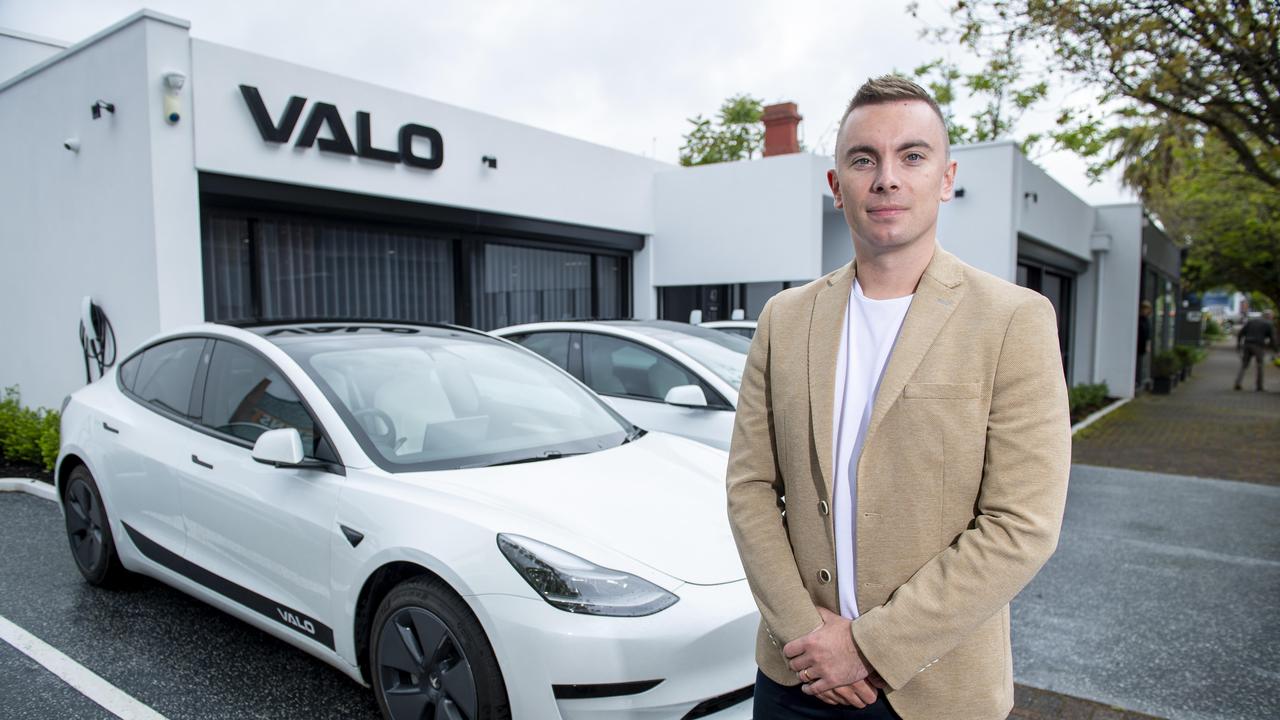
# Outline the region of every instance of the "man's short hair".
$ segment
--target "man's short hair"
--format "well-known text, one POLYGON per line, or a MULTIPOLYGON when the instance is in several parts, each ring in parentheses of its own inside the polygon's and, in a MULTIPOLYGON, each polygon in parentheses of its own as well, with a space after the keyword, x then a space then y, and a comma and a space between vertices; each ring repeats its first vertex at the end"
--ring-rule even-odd
POLYGON ((937 102, 923 87, 903 76, 892 74, 888 74, 869 79, 861 86, 850 101, 840 121, 838 132, 843 129, 844 124, 851 112, 859 107, 902 100, 912 100, 924 102, 932 109, 942 125, 946 149, 949 157, 949 132, 945 118, 937 102))

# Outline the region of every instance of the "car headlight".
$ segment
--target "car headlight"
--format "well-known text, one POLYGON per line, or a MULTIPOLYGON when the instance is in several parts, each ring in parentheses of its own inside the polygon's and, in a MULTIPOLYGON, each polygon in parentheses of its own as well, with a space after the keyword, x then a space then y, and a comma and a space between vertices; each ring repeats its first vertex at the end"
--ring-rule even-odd
POLYGON ((555 547, 519 535, 499 534, 497 539, 500 550, 516 570, 544 600, 553 606, 567 612, 620 617, 631 617, 652 615, 674 604, 680 598, 654 584, 631 574, 602 567, 555 547))

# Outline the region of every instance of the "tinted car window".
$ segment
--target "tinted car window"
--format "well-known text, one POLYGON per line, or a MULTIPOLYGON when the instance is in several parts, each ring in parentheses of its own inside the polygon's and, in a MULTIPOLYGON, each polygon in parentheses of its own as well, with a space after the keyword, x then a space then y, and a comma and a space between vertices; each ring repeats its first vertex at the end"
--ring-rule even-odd
POLYGON ((132 390, 140 399, 156 407, 184 416, 188 416, 192 386, 200 356, 207 341, 200 338, 184 338, 163 343, 150 348, 130 362, 138 362, 132 390))
POLYGON ((583 352, 584 380, 589 387, 601 394, 631 397, 663 401, 671 388, 683 385, 702 385, 697 377, 671 360, 642 345, 623 339, 586 332, 583 336, 583 352))
POLYGON ((565 332, 541 332, 510 338, 513 340, 544 357, 564 369, 568 370, 569 344, 570 333, 565 332))
POLYGON ((126 389, 132 391, 141 363, 142 355, 137 355, 121 365, 118 372, 121 385, 126 389))
POLYGON ((206 382, 201 423, 213 429, 252 442, 269 429, 297 428, 308 455, 314 455, 317 435, 315 422, 292 388, 272 365, 256 354, 231 342, 219 341, 215 345, 206 382))

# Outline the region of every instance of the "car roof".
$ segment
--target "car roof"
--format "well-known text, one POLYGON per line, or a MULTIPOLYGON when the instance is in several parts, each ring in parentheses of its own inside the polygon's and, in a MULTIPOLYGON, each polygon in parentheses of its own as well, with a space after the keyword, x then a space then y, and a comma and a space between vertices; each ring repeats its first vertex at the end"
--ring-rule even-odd
POLYGON ((338 336, 364 336, 390 334, 412 335, 434 337, 457 337, 461 334, 491 340, 492 336, 478 330, 458 325, 439 323, 423 323, 391 321, 336 320, 302 320, 282 322, 270 322, 258 324, 237 324, 232 326, 255 334, 277 345, 304 342, 308 340, 338 336))
POLYGON ((494 330, 493 333, 502 336, 532 332, 590 330, 609 332, 620 331, 621 335, 642 337, 652 341, 665 342, 671 333, 702 337, 718 342, 721 335, 717 330, 681 322, 665 320, 565 320, 520 324, 494 330))

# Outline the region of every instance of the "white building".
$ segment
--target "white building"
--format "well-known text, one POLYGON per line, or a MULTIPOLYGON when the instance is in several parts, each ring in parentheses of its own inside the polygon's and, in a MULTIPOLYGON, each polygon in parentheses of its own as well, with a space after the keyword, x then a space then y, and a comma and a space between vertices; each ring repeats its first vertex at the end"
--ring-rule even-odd
MULTIPOLYGON (((85 381, 84 356, 78 337, 82 297, 91 296, 110 318, 122 354, 156 332, 203 320, 234 322, 307 318, 371 318, 453 322, 487 328, 540 319, 681 316, 698 306, 708 321, 740 306, 753 318, 769 295, 788 284, 810 280, 851 259, 851 241, 824 179, 830 158, 798 153, 722 165, 682 168, 389 89, 189 37, 187 22, 144 10, 73 46, 6 30, 0 38, 0 260, 8 270, 0 294, 6 351, 0 354, 0 385, 18 384, 26 404, 57 407, 64 395, 85 381)), ((1092 208, 1075 198, 1007 144, 955 148, 964 195, 943 208, 942 245, 980 268, 1039 288, 1056 301, 1063 324, 1064 358, 1072 383, 1106 381, 1119 396, 1131 393, 1144 216, 1138 205, 1092 208)))

